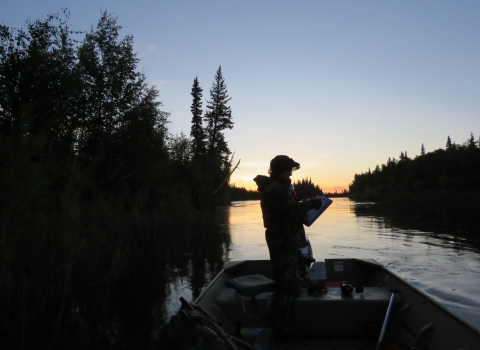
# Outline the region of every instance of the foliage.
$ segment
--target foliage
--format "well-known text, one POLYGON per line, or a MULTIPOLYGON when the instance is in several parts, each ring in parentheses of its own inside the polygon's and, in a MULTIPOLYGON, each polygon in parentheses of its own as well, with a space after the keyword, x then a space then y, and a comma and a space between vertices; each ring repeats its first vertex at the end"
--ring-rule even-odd
POLYGON ((450 137, 450 136, 447 137, 446 148, 447 150, 452 147, 452 143, 450 137))
MULTIPOLYGON (((293 183, 297 196, 299 200, 314 198, 320 195, 324 195, 328 197, 345 197, 349 194, 347 190, 342 190, 341 192, 325 193, 322 190, 319 186, 314 184, 311 179, 307 177, 298 181, 293 183)), ((231 198, 233 201, 250 200, 259 200, 261 197, 261 193, 257 191, 252 190, 248 190, 242 187, 238 187, 234 184, 229 187, 231 198)))
POLYGON ((334 192, 325 192, 324 195, 329 198, 332 197, 348 197, 350 193, 349 193, 347 189, 342 189, 339 193, 336 188, 334 192))
POLYGON ((0 125, 2 136, 12 138, 25 137, 32 141, 37 140, 37 157, 53 159, 63 159, 71 154, 75 130, 78 126, 79 118, 76 108, 82 87, 76 63, 75 48, 75 42, 70 36, 70 30, 66 22, 67 14, 64 19, 57 15, 50 15, 43 21, 27 22, 27 29, 14 30, 0 25, 0 125))
POLYGON ((88 33, 78 50, 79 68, 83 85, 83 92, 81 96, 81 106, 82 123, 77 130, 77 155, 83 159, 94 160, 96 169, 105 181, 109 182, 129 178, 131 182, 139 183, 138 175, 144 173, 146 165, 155 162, 164 155, 159 154, 164 147, 168 114, 160 110, 161 103, 157 101, 158 93, 154 87, 147 87, 145 74, 136 71, 138 60, 133 49, 133 36, 127 36, 120 41, 118 32, 121 28, 113 17, 104 12, 95 29, 88 33))
MULTIPOLYGON (((119 319, 130 319, 128 314, 113 314, 106 311, 114 304, 124 304, 119 296, 139 274, 151 274, 151 290, 142 293, 145 303, 151 303, 154 295, 165 293, 165 276, 157 276, 159 268, 166 265, 165 254, 173 245, 171 231, 187 225, 199 214, 193 209, 195 193, 205 202, 211 203, 213 192, 229 171, 228 148, 221 128, 233 126, 223 118, 231 117, 230 109, 224 105, 226 90, 221 71, 211 113, 218 117, 214 142, 215 156, 195 158, 191 140, 183 134, 172 136, 167 129, 169 114, 162 111, 157 89, 147 85, 145 74, 139 71, 132 36, 120 37, 116 18, 103 11, 96 26, 86 33, 71 31, 66 11, 61 15, 52 14, 45 19, 28 22, 23 30, 0 26, 0 214, 1 307, 3 316, 0 327, 4 348, 26 348, 109 347, 125 343, 117 337, 119 319), (146 257, 151 257, 153 269, 139 268, 146 257)), ((228 187, 218 197, 227 200, 228 187)))
POLYGON ((220 66, 215 74, 214 81, 210 90, 210 100, 207 101, 207 110, 205 115, 207 139, 208 155, 218 157, 225 162, 228 161, 228 157, 231 153, 225 140, 224 134, 223 133, 225 129, 233 129, 233 124, 231 110, 227 104, 231 99, 228 95, 227 88, 223 76, 221 66, 220 66))
POLYGON ((225 139, 224 130, 233 128, 231 109, 227 104, 230 99, 222 72, 220 66, 216 72, 210 93, 211 100, 207 101, 207 110, 202 117, 201 103, 202 91, 197 78, 194 79, 191 94, 193 98, 191 107, 192 117, 190 162, 188 166, 188 186, 194 206, 199 209, 219 204, 227 204, 231 199, 231 190, 229 186, 222 186, 223 182, 228 182, 231 165, 233 157, 229 158, 231 154, 225 139), (218 185, 221 187, 217 194, 218 185))
POLYGON ((322 190, 319 186, 314 184, 311 180, 311 178, 306 178, 299 180, 293 184, 296 192, 299 199, 303 199, 314 198, 318 196, 323 194, 322 190))
POLYGON ((206 138, 205 131, 203 126, 202 105, 203 90, 199 84, 198 77, 196 77, 193 84, 191 94, 193 98, 192 105, 191 104, 192 119, 191 123, 192 123, 190 135, 192 139, 192 152, 195 158, 206 154, 206 138))
POLYGON ((357 199, 380 200, 399 198, 428 196, 436 199, 437 194, 458 196, 459 193, 480 193, 480 149, 472 134, 470 138, 464 145, 453 145, 448 137, 446 150, 440 149, 417 156, 414 160, 405 156, 398 161, 390 159, 380 167, 377 165, 375 170, 360 174, 355 174, 354 179, 350 186, 351 198, 357 199))
POLYGON ((230 185, 230 189, 231 197, 232 201, 256 200, 259 200, 261 197, 261 192, 259 192, 255 190, 246 190, 248 189, 242 187, 238 187, 234 184, 230 185))

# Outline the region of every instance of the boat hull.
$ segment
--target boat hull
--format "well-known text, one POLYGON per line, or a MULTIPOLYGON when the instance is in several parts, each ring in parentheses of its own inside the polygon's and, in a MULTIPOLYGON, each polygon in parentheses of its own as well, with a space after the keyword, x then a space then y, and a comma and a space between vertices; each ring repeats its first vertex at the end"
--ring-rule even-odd
POLYGON ((327 349, 373 349, 377 348, 390 349, 480 350, 480 332, 476 329, 454 315, 445 308, 374 260, 346 259, 327 259, 323 262, 315 263, 316 272, 314 283, 320 283, 326 288, 310 294, 306 288, 299 297, 284 298, 280 303, 273 292, 260 293, 254 297, 243 295, 224 284, 229 280, 249 275, 262 275, 268 278, 272 277, 270 262, 266 260, 257 260, 230 262, 202 292, 193 303, 204 309, 227 334, 247 338, 250 333, 253 342, 256 331, 263 329, 286 330, 287 337, 277 336, 272 342, 273 348, 284 349, 304 348, 327 349), (346 281, 353 286, 353 292, 347 295, 340 285, 346 281))

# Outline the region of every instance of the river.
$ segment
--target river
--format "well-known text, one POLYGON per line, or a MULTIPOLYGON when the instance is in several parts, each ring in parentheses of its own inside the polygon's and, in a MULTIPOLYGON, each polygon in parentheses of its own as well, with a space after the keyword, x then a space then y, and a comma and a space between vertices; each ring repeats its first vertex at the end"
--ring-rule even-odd
MULTIPOLYGON (((374 259, 430 296, 476 328, 480 329, 480 249, 476 240, 458 234, 457 229, 447 233, 443 230, 421 231, 412 224, 396 220, 394 225, 388 217, 372 214, 365 210, 369 203, 358 203, 347 198, 334 198, 331 206, 306 232, 312 246, 314 257, 318 260, 329 258, 359 258, 374 259)), ((199 234, 199 242, 192 247, 193 252, 180 257, 170 265, 170 281, 168 285, 164 307, 164 314, 169 315, 179 307, 178 297, 182 296, 189 300, 193 300, 204 286, 219 272, 224 264, 229 261, 249 259, 268 259, 268 249, 265 242, 259 201, 233 202, 231 206, 218 208, 216 214, 216 225, 208 225, 208 229, 216 232, 199 234), (209 247, 199 250, 198 243, 209 247)))

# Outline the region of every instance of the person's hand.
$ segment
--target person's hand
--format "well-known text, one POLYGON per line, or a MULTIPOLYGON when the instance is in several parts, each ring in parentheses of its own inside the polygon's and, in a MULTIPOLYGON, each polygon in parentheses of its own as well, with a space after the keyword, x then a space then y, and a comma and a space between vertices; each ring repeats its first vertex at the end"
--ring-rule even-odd
POLYGON ((322 201, 320 199, 316 198, 315 199, 311 199, 310 201, 312 205, 312 206, 315 210, 319 210, 322 206, 322 201))

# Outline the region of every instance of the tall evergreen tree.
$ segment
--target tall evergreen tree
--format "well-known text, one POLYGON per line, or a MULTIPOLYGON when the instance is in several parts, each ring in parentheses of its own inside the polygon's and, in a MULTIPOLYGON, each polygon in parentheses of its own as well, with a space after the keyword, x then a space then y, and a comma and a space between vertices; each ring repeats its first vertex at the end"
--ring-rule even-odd
POLYGON ((231 153, 229 149, 223 133, 225 129, 232 129, 234 124, 232 120, 231 110, 227 103, 232 99, 228 96, 227 87, 222 72, 221 65, 215 74, 214 81, 210 90, 210 100, 207 101, 207 110, 205 116, 207 136, 207 151, 209 155, 219 157, 224 161, 227 161, 229 153, 231 153))
POLYGON ((452 147, 452 143, 450 137, 450 136, 447 137, 446 148, 447 150, 451 148, 452 147))
POLYGON ((469 139, 468 142, 468 147, 471 148, 475 148, 476 146, 476 142, 474 136, 473 137, 473 133, 472 131, 469 139))
POLYGON ((196 77, 193 84, 191 94, 193 98, 191 107, 192 117, 192 122, 190 135, 193 141, 192 145, 192 149, 194 156, 202 155, 206 153, 206 137, 202 121, 202 113, 203 115, 202 104, 203 90, 199 84, 198 78, 196 77))
POLYGON ((425 155, 425 150, 424 145, 422 142, 421 151, 421 155, 425 155))

